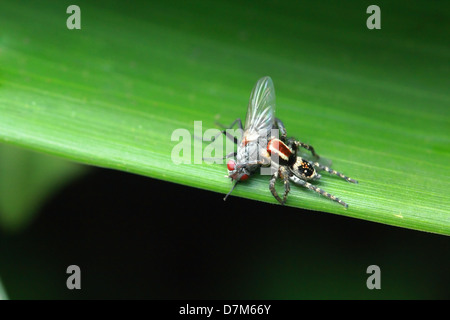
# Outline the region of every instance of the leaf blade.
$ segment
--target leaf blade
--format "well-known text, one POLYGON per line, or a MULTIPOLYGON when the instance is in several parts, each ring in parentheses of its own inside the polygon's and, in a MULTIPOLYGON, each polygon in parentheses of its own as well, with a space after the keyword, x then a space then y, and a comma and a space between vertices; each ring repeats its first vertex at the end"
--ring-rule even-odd
MULTIPOLYGON (((448 80, 444 66, 449 56, 449 49, 432 27, 441 23, 434 15, 441 9, 436 5, 424 5, 422 18, 429 23, 421 37, 389 25, 379 33, 366 33, 359 8, 341 7, 327 1, 328 7, 349 17, 345 22, 327 14, 317 21, 310 17, 318 8, 313 4, 302 5, 301 10, 293 3, 291 13, 281 4, 268 4, 257 9, 258 15, 251 16, 252 5, 246 2, 240 10, 234 10, 234 4, 219 4, 207 10, 203 3, 181 4, 170 9, 162 4, 137 4, 139 10, 121 6, 81 3, 84 24, 80 32, 67 31, 63 22, 64 4, 53 5, 50 1, 35 6, 32 17, 22 14, 18 3, 2 3, 2 21, 7 31, 0 41, 1 56, 0 79, 0 140, 88 164, 121 170, 224 193, 230 189, 224 165, 173 165, 170 154, 177 141, 171 141, 172 132, 182 127, 193 133, 194 120, 203 120, 203 130, 214 127, 214 119, 230 124, 238 115, 243 119, 251 88, 259 77, 271 74, 277 94, 277 116, 283 120, 290 134, 315 147, 318 153, 333 160, 333 168, 361 182, 356 186, 325 175, 317 185, 349 203, 347 210, 306 190, 294 188, 289 197, 288 205, 339 214, 403 227, 450 235, 449 181, 449 111, 448 80), (300 25, 285 17, 301 16, 300 25), (111 21, 121 21, 121 27, 113 30, 111 21), (35 31, 35 24, 42 24, 42 30, 35 31), (270 17, 270 29, 264 22, 270 17)), ((233 195, 275 203, 268 189, 268 177, 257 176, 235 189, 233 195)), ((392 6, 389 13, 402 22, 406 31, 415 25, 414 11, 422 5, 408 3, 408 9, 392 6)))

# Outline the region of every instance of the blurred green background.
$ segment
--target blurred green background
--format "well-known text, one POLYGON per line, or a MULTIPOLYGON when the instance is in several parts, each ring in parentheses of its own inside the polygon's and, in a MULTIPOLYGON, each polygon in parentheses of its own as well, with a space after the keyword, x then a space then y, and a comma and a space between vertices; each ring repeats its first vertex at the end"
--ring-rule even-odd
MULTIPOLYGON (((235 197, 224 203, 220 194, 106 169, 90 168, 61 159, 4 144, 0 148, 0 278, 10 299, 33 298, 144 298, 301 299, 354 298, 449 299, 449 237, 403 229, 317 212, 282 207, 235 197), (82 271, 82 291, 67 291, 65 269, 72 264, 78 264, 82 271), (365 269, 372 263, 381 267, 382 290, 367 290, 365 269)), ((194 108, 197 101, 226 110, 226 106, 213 99, 220 87, 210 87, 210 91, 185 93, 179 98, 173 88, 196 89, 192 82, 199 81, 205 89, 220 70, 219 83, 233 82, 236 89, 230 95, 250 94, 246 82, 268 72, 286 83, 305 83, 300 93, 310 101, 339 105, 345 111, 347 101, 365 107, 365 101, 400 103, 406 95, 411 95, 411 116, 397 123, 420 127, 423 104, 414 105, 413 100, 447 102, 437 106, 429 104, 433 114, 427 120, 436 119, 436 127, 430 126, 430 139, 438 136, 441 140, 429 140, 438 168, 442 168, 443 202, 434 204, 446 214, 448 183, 448 135, 449 5, 444 1, 378 1, 382 14, 382 30, 367 31, 366 25, 368 1, 320 1, 205 2, 201 1, 133 1, 61 2, 5 1, 0 7, 0 57, 23 68, 14 75, 5 64, 0 69, 0 90, 7 78, 18 87, 42 83, 49 88, 66 88, 55 78, 59 71, 49 58, 61 50, 60 62, 67 55, 75 67, 89 65, 111 75, 101 90, 105 97, 112 97, 121 86, 130 89, 120 95, 119 104, 135 103, 133 93, 150 81, 154 85, 147 90, 165 101, 167 106, 156 99, 152 123, 163 133, 167 131, 158 120, 169 107, 173 113, 182 98, 191 109, 187 114, 194 119, 201 114, 194 108), (32 51, 29 43, 65 27, 66 9, 69 4, 78 4, 82 10, 82 30, 77 41, 92 46, 93 51, 112 50, 123 55, 130 49, 119 45, 134 42, 139 52, 149 52, 151 70, 134 70, 136 81, 117 84, 133 65, 122 65, 120 69, 110 70, 115 64, 96 56, 84 62, 85 53, 71 43, 47 42, 48 46, 35 52, 31 64, 44 66, 45 73, 24 77, 28 60, 20 52, 32 51), (286 73, 293 61, 315 75, 313 83, 298 77, 297 69, 286 73), (87 31, 99 38, 105 33, 117 35, 117 42, 99 41, 94 44, 88 42, 87 31), (369 93, 345 86, 360 81, 376 88, 369 93), (30 29, 36 32, 18 43, 10 36, 30 29), (12 33, 1 22, 11 29, 11 15, 6 20, 5 12, 16 14, 20 22, 12 33), (148 33, 152 46, 143 46, 138 37, 148 33), (395 88, 391 97, 382 96, 386 87, 395 88), (274 62, 266 69, 260 67, 269 57, 274 62), (124 33, 128 28, 141 30, 139 35, 124 33), (345 73, 362 75, 347 79, 345 73), (176 60, 188 53, 187 61, 176 60), (332 81, 319 82, 321 76, 332 81)), ((70 159, 138 173, 148 173, 141 167, 121 163, 121 158, 100 159, 89 149, 82 155, 70 152, 80 141, 68 141, 64 155, 64 132, 55 138, 54 145, 45 145, 41 136, 31 136, 35 118, 24 119, 9 142, 4 132, 16 125, 10 119, 41 112, 40 100, 25 105, 29 113, 11 112, 1 131, 3 141, 63 156, 70 159)), ((73 89, 94 90, 97 74, 84 74, 85 83, 69 84, 73 89)), ((149 172, 156 178, 174 178, 149 159, 149 172)), ((308 121, 308 111, 304 120, 308 132, 321 125, 308 121)), ((14 97, 2 98, 0 91, 0 104, 14 106, 14 97)), ((426 144, 427 137, 408 133, 413 146, 415 138, 426 144)), ((105 118, 104 126, 110 119, 126 128, 126 120, 105 118)), ((158 153, 157 143, 150 142, 148 152, 158 153)), ((388 124, 393 112, 378 116, 388 124)), ((321 136, 332 140, 334 134, 325 132, 321 136)), ((55 115, 54 126, 64 126, 55 115)), ((179 178, 181 183, 189 184, 189 179, 179 178)), ((62 96, 65 91, 48 93, 62 96)), ((129 152, 125 143, 121 153, 129 152)), ((196 186, 204 187, 201 181, 195 181, 196 186)), ((104 101, 102 95, 93 102, 104 101)))

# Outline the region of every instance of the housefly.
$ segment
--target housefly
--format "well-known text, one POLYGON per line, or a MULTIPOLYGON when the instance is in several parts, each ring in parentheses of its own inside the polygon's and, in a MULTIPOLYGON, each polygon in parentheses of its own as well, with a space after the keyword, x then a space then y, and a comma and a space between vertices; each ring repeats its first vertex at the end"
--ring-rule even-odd
MULTIPOLYGON (((228 176, 234 183, 229 193, 225 196, 224 201, 229 196, 236 186, 239 181, 245 180, 259 168, 262 166, 267 166, 271 164, 270 155, 267 150, 267 143, 271 136, 271 130, 274 126, 275 112, 275 92, 273 83, 271 78, 267 76, 258 80, 251 93, 250 96, 244 127, 240 118, 236 119, 230 127, 233 127, 236 123, 243 134, 239 141, 234 140, 238 146, 236 152, 232 153, 236 159, 229 160, 227 164, 228 176)), ((223 131, 224 135, 227 132, 223 131)))

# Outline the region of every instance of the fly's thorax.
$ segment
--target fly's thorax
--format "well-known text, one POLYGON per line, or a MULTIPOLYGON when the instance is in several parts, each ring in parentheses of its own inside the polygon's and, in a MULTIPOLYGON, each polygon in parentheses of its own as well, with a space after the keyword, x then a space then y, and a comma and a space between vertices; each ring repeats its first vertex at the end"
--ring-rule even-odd
POLYGON ((242 148, 246 146, 247 144, 257 142, 259 138, 259 137, 258 133, 254 131, 250 131, 246 130, 243 135, 243 137, 239 147, 242 148))
POLYGON ((230 171, 230 166, 229 169, 229 177, 235 180, 244 174, 249 176, 259 169, 263 165, 270 165, 270 157, 267 156, 267 151, 265 154, 261 154, 261 151, 265 151, 265 147, 263 150, 257 141, 250 141, 244 145, 240 145, 237 150, 236 157, 236 164, 234 169, 230 171))
POLYGON ((238 164, 256 164, 260 163, 260 151, 261 147, 257 141, 251 141, 246 144, 246 145, 241 147, 241 146, 237 149, 236 160, 238 164))

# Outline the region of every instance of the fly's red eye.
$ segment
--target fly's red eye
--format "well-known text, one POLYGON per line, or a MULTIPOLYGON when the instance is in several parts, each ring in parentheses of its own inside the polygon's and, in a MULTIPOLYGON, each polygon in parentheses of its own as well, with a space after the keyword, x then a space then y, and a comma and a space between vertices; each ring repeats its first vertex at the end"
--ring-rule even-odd
POLYGON ((249 177, 247 174, 245 174, 241 176, 240 180, 243 181, 247 180, 249 177))
POLYGON ((235 169, 236 164, 234 160, 229 160, 227 164, 227 167, 229 171, 234 171, 235 169))

